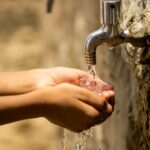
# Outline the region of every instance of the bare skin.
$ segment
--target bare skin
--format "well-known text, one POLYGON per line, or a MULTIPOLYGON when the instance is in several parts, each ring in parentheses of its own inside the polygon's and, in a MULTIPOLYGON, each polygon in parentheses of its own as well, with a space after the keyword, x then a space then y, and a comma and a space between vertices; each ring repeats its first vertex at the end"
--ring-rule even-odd
POLYGON ((90 91, 86 89, 79 87, 79 83, 80 79, 86 73, 80 70, 65 68, 54 68, 50 69, 37 69, 28 71, 11 73, 0 73, 0 82, 4 83, 0 87, 0 93, 4 96, 0 96, 0 124, 6 124, 11 122, 34 118, 43 117, 47 118, 51 122, 68 129, 77 132, 87 129, 94 125, 99 124, 108 118, 111 114, 113 110, 114 104, 114 92, 112 88, 108 86, 107 90, 101 95, 97 95, 90 91), (5 78, 7 75, 8 79, 5 78))
POLYGON ((27 93, 35 90, 41 88, 48 86, 53 86, 61 83, 66 82, 78 85, 79 84, 79 80, 85 73, 84 71, 76 69, 61 67, 55 67, 57 68, 45 69, 35 69, 26 71, 10 72, 0 72, 0 95, 19 94, 27 93))

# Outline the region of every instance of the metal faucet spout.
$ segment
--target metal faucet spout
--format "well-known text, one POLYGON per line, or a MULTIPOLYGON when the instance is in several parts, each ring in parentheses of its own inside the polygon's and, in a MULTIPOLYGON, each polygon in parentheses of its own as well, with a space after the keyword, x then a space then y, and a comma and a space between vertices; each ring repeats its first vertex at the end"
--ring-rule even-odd
POLYGON ((101 28, 98 30, 90 34, 87 39, 85 47, 85 58, 86 64, 90 67, 96 64, 96 48, 100 45, 104 44, 105 42, 109 47, 113 47, 122 43, 129 43, 133 45, 135 47, 150 47, 150 35, 149 35, 142 37, 134 37, 131 35, 129 30, 121 30, 119 27, 120 12, 121 0, 100 0, 100 14, 101 28))
POLYGON ((88 66, 95 65, 96 63, 96 50, 97 46, 105 42, 106 38, 108 38, 108 37, 110 33, 108 32, 110 32, 108 28, 104 26, 105 27, 103 27, 96 31, 90 34, 87 38, 87 39, 85 47, 85 57, 86 63, 88 66))
POLYGON ((100 0, 100 14, 101 28, 98 30, 94 32, 89 35, 86 41, 85 50, 85 56, 86 64, 89 66, 95 65, 96 63, 96 49, 98 45, 103 45, 101 44, 106 43, 110 46, 113 46, 119 44, 121 39, 122 38, 118 38, 119 33, 118 30, 118 25, 119 21, 118 21, 120 14, 120 0, 100 0))

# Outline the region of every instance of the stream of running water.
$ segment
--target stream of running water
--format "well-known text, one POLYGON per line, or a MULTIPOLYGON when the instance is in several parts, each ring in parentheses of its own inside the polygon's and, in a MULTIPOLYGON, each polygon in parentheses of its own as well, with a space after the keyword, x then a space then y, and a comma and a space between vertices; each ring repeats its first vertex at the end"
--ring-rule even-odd
MULTIPOLYGON (((72 132, 67 130, 68 129, 64 129, 64 136, 62 142, 62 144, 63 150, 91 150, 90 147, 89 142, 87 141, 92 141, 93 136, 95 128, 94 126, 93 128, 92 128, 88 130, 86 130, 78 134, 72 132), (76 136, 75 140, 76 141, 70 144, 72 144, 70 148, 68 145, 69 145, 68 142, 70 142, 70 139, 73 138, 74 134, 76 136)), ((90 66, 92 67, 89 67, 86 75, 80 79, 80 86, 82 87, 90 90, 97 94, 102 92, 103 88, 99 85, 98 85, 96 81, 98 79, 98 75, 97 77, 95 66, 90 66)), ((100 150, 100 149, 101 148, 97 149, 100 150)))

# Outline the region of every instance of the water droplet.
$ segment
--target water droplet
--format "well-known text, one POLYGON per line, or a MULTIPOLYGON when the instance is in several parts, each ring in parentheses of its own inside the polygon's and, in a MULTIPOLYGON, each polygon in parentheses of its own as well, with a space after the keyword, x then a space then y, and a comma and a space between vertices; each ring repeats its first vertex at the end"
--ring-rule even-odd
POLYGON ((104 86, 103 88, 104 84, 101 84, 100 81, 99 77, 97 76, 95 66, 91 66, 88 70, 87 74, 82 78, 81 78, 80 82, 80 86, 90 90, 97 94, 102 93, 104 86))

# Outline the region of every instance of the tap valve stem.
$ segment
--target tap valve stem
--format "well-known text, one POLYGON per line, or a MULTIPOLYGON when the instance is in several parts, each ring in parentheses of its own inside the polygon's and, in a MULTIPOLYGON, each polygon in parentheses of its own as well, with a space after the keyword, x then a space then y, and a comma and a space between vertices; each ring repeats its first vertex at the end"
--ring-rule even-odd
POLYGON ((107 26, 112 25, 118 25, 119 21, 120 13, 120 9, 121 1, 119 0, 100 0, 100 17, 101 25, 109 25, 107 26))

